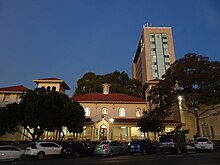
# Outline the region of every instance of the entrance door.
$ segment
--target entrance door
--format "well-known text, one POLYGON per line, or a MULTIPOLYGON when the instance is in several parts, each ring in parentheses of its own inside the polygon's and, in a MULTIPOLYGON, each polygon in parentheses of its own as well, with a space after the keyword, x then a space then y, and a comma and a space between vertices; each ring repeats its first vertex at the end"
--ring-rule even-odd
POLYGON ((107 140, 107 126, 105 125, 101 125, 100 128, 100 134, 99 139, 102 140, 107 140))

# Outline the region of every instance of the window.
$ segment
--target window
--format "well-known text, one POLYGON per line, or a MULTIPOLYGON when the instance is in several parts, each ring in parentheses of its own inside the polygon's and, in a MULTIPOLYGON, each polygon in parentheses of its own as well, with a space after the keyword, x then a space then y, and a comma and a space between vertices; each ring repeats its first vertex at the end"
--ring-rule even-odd
POLYGON ((137 108, 136 111, 136 117, 141 117, 142 116, 142 112, 141 108, 137 108))
POLYGON ((85 111, 85 115, 86 117, 90 116, 90 109, 91 108, 87 107, 83 110, 85 111))
POLYGON ((123 126, 121 127, 122 137, 126 137, 127 135, 127 128, 123 126))
POLYGON ((52 88, 52 91, 56 91, 56 87, 54 85, 52 88))
POLYGON ((100 113, 104 114, 108 114, 108 109, 104 107, 103 109, 102 107, 102 112, 100 113))
POLYGON ((125 108, 120 108, 119 111, 119 117, 125 117, 125 108))
POLYGON ((3 102, 9 102, 10 98, 10 94, 5 94, 3 100, 3 102))
POLYGON ((51 89, 49 85, 47 88, 47 92, 50 92, 51 89))

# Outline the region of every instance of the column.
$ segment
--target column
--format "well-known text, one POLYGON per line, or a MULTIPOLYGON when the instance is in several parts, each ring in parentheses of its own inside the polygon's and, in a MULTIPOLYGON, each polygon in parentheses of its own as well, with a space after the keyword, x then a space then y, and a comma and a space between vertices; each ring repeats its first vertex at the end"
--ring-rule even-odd
POLYGON ((129 131, 129 135, 128 136, 130 141, 131 139, 131 127, 128 127, 129 131))

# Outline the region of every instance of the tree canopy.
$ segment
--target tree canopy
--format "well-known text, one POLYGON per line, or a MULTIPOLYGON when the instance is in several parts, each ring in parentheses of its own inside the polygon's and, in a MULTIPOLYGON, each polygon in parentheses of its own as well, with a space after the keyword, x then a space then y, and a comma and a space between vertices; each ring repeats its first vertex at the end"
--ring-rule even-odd
POLYGON ((11 133, 19 132, 28 138, 34 141, 39 139, 45 131, 53 131, 57 130, 61 132, 63 127, 67 127, 70 132, 76 133, 82 132, 84 120, 84 110, 79 103, 75 102, 71 102, 67 95, 59 93, 54 91, 48 92, 44 89, 38 88, 34 90, 30 90, 21 96, 21 101, 18 105, 17 103, 9 104, 5 107, 1 108, 0 115, 0 126, 1 124, 0 133, 2 135, 6 133, 6 132, 11 133), (25 134, 20 128, 26 130, 29 134, 25 134), (77 125, 77 129, 75 128, 77 125))
MULTIPOLYGON (((140 126, 140 131, 148 134, 149 132, 158 133, 164 129, 163 120, 164 118, 160 112, 161 111, 157 111, 157 109, 153 109, 155 110, 144 111, 143 114, 140 119, 138 123, 139 128, 140 126)), ((155 134, 155 138, 156 140, 156 136, 155 134)))
POLYGON ((102 75, 96 75, 95 73, 89 72, 83 75, 83 77, 77 81, 77 86, 74 93, 74 96, 83 94, 88 93, 102 93, 102 84, 107 83, 111 85, 110 92, 113 93, 122 93, 141 98, 143 98, 142 85, 138 80, 134 79, 130 79, 127 73, 123 72, 114 71, 113 73, 102 75))
POLYGON ((197 129, 197 135, 200 135, 199 120, 205 118, 215 115, 219 115, 220 105, 220 62, 214 61, 209 61, 209 58, 198 55, 194 53, 185 54, 184 58, 182 58, 173 63, 167 71, 160 83, 151 89, 148 94, 149 94, 148 100, 153 104, 163 107, 164 110, 168 111, 174 104, 178 104, 180 100, 177 99, 180 98, 183 103, 179 105, 182 109, 195 116, 197 129))

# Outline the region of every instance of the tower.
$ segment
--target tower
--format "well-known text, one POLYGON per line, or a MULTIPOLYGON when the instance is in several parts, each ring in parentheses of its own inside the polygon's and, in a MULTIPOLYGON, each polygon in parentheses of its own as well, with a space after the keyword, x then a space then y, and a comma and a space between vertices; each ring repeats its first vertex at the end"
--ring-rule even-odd
POLYGON ((174 43, 173 45, 172 28, 170 27, 155 27, 143 26, 143 30, 141 35, 132 65, 132 77, 139 80, 144 85, 146 84, 144 83, 149 83, 149 81, 162 79, 162 77, 165 73, 166 71, 175 60, 174 43))

